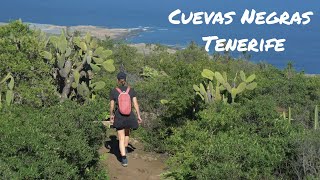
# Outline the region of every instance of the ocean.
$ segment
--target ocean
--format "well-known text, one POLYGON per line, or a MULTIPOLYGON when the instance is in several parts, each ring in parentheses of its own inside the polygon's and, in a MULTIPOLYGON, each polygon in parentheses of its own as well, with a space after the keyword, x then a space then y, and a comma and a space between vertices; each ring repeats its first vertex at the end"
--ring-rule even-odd
MULTIPOLYGON (((6 22, 20 18, 25 22, 71 26, 78 25, 89 25, 106 27, 111 28, 138 28, 145 31, 136 36, 128 39, 129 42, 136 43, 158 43, 171 46, 186 47, 192 40, 201 46, 205 46, 202 36, 217 36, 220 38, 231 39, 235 38, 240 39, 248 38, 265 39, 275 38, 280 39, 286 39, 285 46, 286 51, 280 52, 273 51, 255 53, 249 52, 252 56, 251 60, 255 62, 266 62, 274 65, 280 68, 284 68, 290 60, 298 71, 304 71, 311 74, 320 73, 320 34, 320 15, 318 14, 320 9, 320 0, 247 0, 237 1, 207 0, 203 1, 187 0, 182 1, 180 0, 118 0, 114 1, 108 0, 79 0, 75 1, 59 0, 2 0, 0 7, 0 22, 6 22), (313 11, 314 15, 311 18, 311 22, 306 25, 256 25, 240 24, 240 19, 245 9, 260 11, 264 11, 268 13, 275 12, 282 14, 285 10, 290 14, 297 12, 313 11), (172 25, 168 20, 168 14, 177 9, 189 13, 190 11, 197 12, 201 11, 206 12, 224 12, 234 11, 237 13, 232 24, 228 25, 222 25, 218 24, 212 25, 172 25)), ((240 54, 232 53, 236 58, 240 54)))

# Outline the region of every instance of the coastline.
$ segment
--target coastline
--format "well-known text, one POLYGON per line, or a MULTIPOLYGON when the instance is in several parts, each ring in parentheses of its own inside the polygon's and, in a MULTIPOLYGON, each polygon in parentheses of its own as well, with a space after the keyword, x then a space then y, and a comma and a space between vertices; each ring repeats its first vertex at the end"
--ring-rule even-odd
MULTIPOLYGON (((143 32, 148 31, 148 29, 143 27, 139 28, 111 28, 89 25, 66 26, 59 25, 47 24, 24 22, 22 23, 29 25, 30 28, 36 30, 40 30, 50 35, 59 35, 64 30, 65 32, 68 28, 68 31, 72 33, 76 31, 80 32, 82 36, 83 35, 85 35, 88 31, 92 36, 102 40, 109 36, 110 39, 119 40, 127 40, 127 39, 138 35, 143 32)), ((156 46, 156 44, 152 44, 148 45, 147 43, 128 43, 129 46, 137 48, 138 52, 144 54, 149 54, 153 51, 156 46)), ((168 47, 167 52, 170 53, 175 53, 177 49, 178 48, 171 47, 164 45, 164 46, 168 47)), ((4 22, 0 22, 0 26, 9 24, 4 22)))
MULTIPOLYGON (((67 30, 67 29, 71 32, 79 31, 83 34, 90 32, 91 35, 95 37, 100 39, 104 39, 107 37, 114 39, 120 40, 135 36, 139 34, 140 33, 145 31, 145 29, 135 28, 127 28, 129 29, 121 28, 109 28, 96 26, 88 25, 67 26, 55 25, 51 24, 47 24, 33 23, 25 22, 23 23, 29 25, 30 28, 43 31, 44 32, 50 34, 56 34, 56 35, 60 34, 62 30, 67 30)), ((0 26, 8 24, 9 23, 0 22, 0 26)))

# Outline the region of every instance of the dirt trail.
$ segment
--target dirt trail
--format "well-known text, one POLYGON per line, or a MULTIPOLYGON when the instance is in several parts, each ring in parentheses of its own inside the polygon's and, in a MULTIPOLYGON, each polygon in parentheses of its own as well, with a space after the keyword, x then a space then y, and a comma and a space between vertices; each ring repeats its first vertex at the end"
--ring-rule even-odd
POLYGON ((107 158, 102 161, 103 165, 107 167, 109 176, 111 180, 130 180, 134 179, 145 180, 159 180, 161 175, 165 170, 165 166, 164 162, 165 158, 163 155, 154 153, 146 152, 143 150, 143 146, 140 142, 135 139, 131 138, 129 145, 129 153, 127 154, 128 162, 128 166, 123 168, 120 162, 120 157, 118 145, 118 141, 115 135, 110 135, 108 139, 105 144, 105 147, 100 148, 100 155, 107 154, 107 158))

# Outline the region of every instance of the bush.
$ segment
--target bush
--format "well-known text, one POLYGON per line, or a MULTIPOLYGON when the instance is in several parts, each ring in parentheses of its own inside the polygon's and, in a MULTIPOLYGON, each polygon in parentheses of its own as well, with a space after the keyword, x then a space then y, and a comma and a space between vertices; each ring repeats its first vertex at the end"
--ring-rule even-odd
POLYGON ((0 114, 0 144, 1 148, 0 153, 0 176, 6 179, 81 179, 79 178, 91 179, 95 177, 105 177, 102 170, 99 170, 98 165, 99 157, 97 150, 101 145, 104 138, 104 127, 99 123, 94 123, 98 115, 102 114, 101 105, 95 103, 82 106, 70 102, 59 105, 53 106, 49 108, 37 110, 24 106, 14 106, 9 109, 4 109, 0 114))
POLYGON ((288 168, 290 169, 290 175, 296 179, 304 179, 302 178, 311 179, 317 179, 320 175, 320 160, 319 156, 320 150, 320 144, 319 140, 320 136, 320 132, 318 131, 307 131, 303 136, 303 134, 298 138, 294 141, 295 143, 296 148, 294 149, 295 153, 293 154, 292 155, 291 161, 288 168))
POLYGON ((221 104, 213 105, 204 110, 199 113, 197 120, 193 121, 189 121, 183 126, 176 128, 172 128, 172 135, 165 140, 166 150, 173 155, 169 160, 169 164, 172 172, 168 175, 180 179, 205 179, 209 177, 214 177, 218 179, 276 179, 275 175, 280 165, 288 160, 287 154, 291 151, 292 140, 296 131, 287 122, 274 119, 276 112, 274 108, 274 103, 271 99, 265 98, 261 98, 251 101, 246 105, 227 105, 221 104))
POLYGON ((31 30, 27 25, 23 24, 19 21, 15 21, 7 25, 0 27, 0 78, 2 78, 9 72, 11 72, 15 80, 15 85, 14 89, 15 95, 15 103, 20 104, 25 104, 36 107, 52 105, 57 102, 57 98, 53 84, 52 78, 50 74, 51 68, 42 58, 40 54, 45 46, 45 41, 46 37, 45 34, 31 30))
POLYGON ((282 111, 288 111, 288 108, 291 107, 294 121, 294 123, 299 124, 303 124, 307 127, 311 126, 312 122, 310 121, 312 116, 312 112, 315 106, 320 103, 320 90, 320 77, 309 77, 304 74, 300 73, 294 73, 290 78, 286 75, 286 71, 282 71, 274 68, 268 68, 268 69, 257 71, 257 81, 258 85, 257 89, 250 94, 247 94, 247 98, 254 98, 267 95, 272 97, 276 103, 275 106, 278 109, 282 109, 282 111))

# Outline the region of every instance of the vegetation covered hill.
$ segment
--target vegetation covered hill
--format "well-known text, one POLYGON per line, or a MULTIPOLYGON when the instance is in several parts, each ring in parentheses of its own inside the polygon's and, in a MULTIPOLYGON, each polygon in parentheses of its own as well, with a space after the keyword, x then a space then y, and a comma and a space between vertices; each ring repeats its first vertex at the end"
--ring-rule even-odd
POLYGON ((302 72, 296 72, 290 63, 286 69, 281 70, 265 63, 254 64, 245 59, 234 59, 226 53, 209 56, 203 48, 191 43, 186 49, 170 52, 162 45, 152 46, 153 50, 146 54, 140 53, 135 47, 108 39, 99 40, 87 35, 81 38, 64 32, 61 36, 52 36, 48 38, 45 34, 31 29, 17 20, 0 28, 0 90, 1 94, 0 127, 0 177, 7 179, 59 179, 67 177, 71 179, 104 179, 108 177, 99 165, 99 156, 97 151, 103 142, 106 129, 98 123, 93 122, 108 117, 108 98, 110 90, 116 86, 116 73, 121 69, 127 73, 129 84, 136 89, 144 121, 142 127, 134 134, 143 140, 148 150, 169 154, 167 177, 178 179, 313 179, 320 177, 320 161, 318 155, 320 147, 317 105, 320 105, 320 78, 316 76, 307 76, 302 72))

